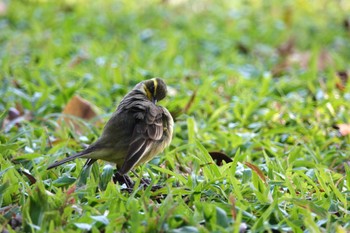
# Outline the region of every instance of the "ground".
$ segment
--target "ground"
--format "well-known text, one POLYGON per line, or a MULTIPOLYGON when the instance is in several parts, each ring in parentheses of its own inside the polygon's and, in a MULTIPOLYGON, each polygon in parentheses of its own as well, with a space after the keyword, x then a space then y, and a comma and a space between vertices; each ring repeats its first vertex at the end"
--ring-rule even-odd
POLYGON ((193 1, 189 0, 147 1, 43 1, 22 0, 18 1, 0 1, 0 124, 0 232, 72 232, 79 231, 104 232, 350 232, 350 142, 349 138, 350 88, 348 81, 350 65, 350 4, 346 1, 255 1, 193 1), (137 183, 131 192, 113 181, 114 166, 99 160, 90 170, 83 169, 85 159, 79 159, 51 170, 46 169, 49 164, 81 150, 98 138, 106 122, 124 95, 138 82, 153 77, 162 77, 168 85, 168 97, 159 104, 169 109, 175 120, 174 136, 170 147, 149 163, 136 169, 135 173, 152 181, 151 186, 145 189, 140 183, 140 178, 131 173, 131 179, 137 183), (163 188, 155 190, 150 187, 156 183, 163 188), (227 159, 219 164, 218 157, 227 159))

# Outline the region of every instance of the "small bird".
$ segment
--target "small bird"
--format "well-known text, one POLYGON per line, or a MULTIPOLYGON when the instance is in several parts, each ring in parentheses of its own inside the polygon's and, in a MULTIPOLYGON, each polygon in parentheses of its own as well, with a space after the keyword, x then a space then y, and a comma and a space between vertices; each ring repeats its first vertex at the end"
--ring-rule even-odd
POLYGON ((110 162, 115 163, 117 167, 117 173, 123 177, 131 170, 137 166, 145 163, 164 150, 171 143, 174 123, 172 116, 166 108, 156 105, 157 102, 165 98, 167 93, 167 88, 165 82, 159 78, 153 78, 139 83, 122 99, 119 105, 105 126, 101 136, 92 144, 84 150, 76 154, 51 164, 47 169, 51 169, 65 163, 78 158, 87 158, 86 166, 89 166, 99 159, 110 162))

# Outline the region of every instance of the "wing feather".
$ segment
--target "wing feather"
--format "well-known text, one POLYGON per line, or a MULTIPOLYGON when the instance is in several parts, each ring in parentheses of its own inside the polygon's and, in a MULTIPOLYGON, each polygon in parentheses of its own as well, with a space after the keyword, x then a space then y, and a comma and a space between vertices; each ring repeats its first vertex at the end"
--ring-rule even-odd
POLYGON ((163 136, 163 110, 159 107, 148 101, 144 104, 134 105, 134 108, 130 109, 134 112, 135 125, 132 136, 127 155, 121 168, 119 171, 122 174, 124 174, 131 170, 142 158, 147 155, 152 147, 155 141, 161 140, 163 136))
MULTIPOLYGON (((131 170, 145 154, 146 153, 149 151, 150 147, 150 142, 148 141, 149 142, 143 141, 145 142, 141 145, 143 146, 137 150, 131 150, 128 155, 129 156, 127 160, 125 160, 122 167, 119 171, 120 174, 125 174, 131 170)), ((132 148, 131 146, 130 148, 132 148)))

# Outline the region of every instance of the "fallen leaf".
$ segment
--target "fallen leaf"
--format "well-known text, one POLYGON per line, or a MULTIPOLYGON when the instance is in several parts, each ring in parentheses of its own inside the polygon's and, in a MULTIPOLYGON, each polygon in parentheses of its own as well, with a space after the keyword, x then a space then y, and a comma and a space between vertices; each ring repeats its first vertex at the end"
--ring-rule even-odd
POLYGON ((350 134, 350 124, 336 124, 338 125, 334 125, 333 128, 337 129, 341 135, 341 136, 345 136, 349 134, 350 134))
POLYGON ((77 95, 75 96, 72 97, 72 98, 67 104, 62 113, 65 114, 71 115, 82 118, 88 120, 89 120, 96 116, 97 114, 94 108, 96 107, 91 104, 91 103, 81 97, 77 95))
POLYGON ((225 161, 227 163, 234 161, 228 156, 225 153, 221 152, 209 152, 209 153, 212 158, 216 163, 219 166, 223 165, 223 161, 225 161))
POLYGON ((229 196, 229 201, 231 205, 231 214, 234 222, 235 221, 236 221, 237 214, 236 211, 236 201, 235 197, 231 194, 229 196))
POLYGON ((349 76, 347 72, 348 71, 339 71, 336 73, 336 77, 337 76, 339 81, 336 83, 336 87, 341 91, 344 91, 346 87, 347 81, 348 83, 349 76))
POLYGON ((32 115, 28 110, 24 110, 23 107, 16 103, 16 107, 13 107, 9 108, 7 115, 3 121, 1 126, 4 131, 6 132, 10 131, 13 127, 19 127, 21 126, 21 122, 25 121, 29 121, 32 120, 32 115))
MULTIPOLYGON (((75 94, 67 104, 64 109, 62 113, 65 115, 69 115, 81 118, 86 120, 90 120, 95 117, 97 116, 97 107, 81 97, 75 94)), ((62 122, 64 122, 69 125, 72 124, 74 127, 77 133, 80 133, 80 129, 81 130, 79 125, 73 118, 64 116, 57 121, 61 126, 62 122)))
POLYGON ((31 185, 35 184, 37 181, 35 177, 31 174, 28 172, 24 170, 20 169, 19 172, 20 173, 27 177, 30 182, 31 185))
POLYGON ((8 112, 8 115, 7 119, 10 120, 10 121, 15 119, 21 116, 21 115, 20 111, 15 108, 11 107, 8 112))
POLYGON ((74 194, 76 190, 76 185, 72 185, 66 192, 66 202, 67 206, 68 204, 70 205, 75 204, 76 200, 74 194))
POLYGON ((267 183, 266 180, 266 178, 262 171, 259 169, 260 168, 251 163, 247 162, 244 163, 244 164, 253 170, 260 178, 265 184, 267 183))
POLYGON ((19 214, 14 214, 11 219, 10 224, 13 230, 17 231, 17 230, 19 231, 22 226, 22 224, 23 220, 21 215, 19 214))

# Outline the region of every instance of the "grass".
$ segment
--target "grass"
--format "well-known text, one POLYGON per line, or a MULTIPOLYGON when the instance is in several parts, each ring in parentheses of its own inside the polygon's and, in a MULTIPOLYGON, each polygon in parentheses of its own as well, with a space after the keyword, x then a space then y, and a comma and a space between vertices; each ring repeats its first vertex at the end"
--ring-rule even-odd
POLYGON ((345 1, 300 2, 296 1, 263 1, 253 0, 244 2, 186 1, 175 5, 172 1, 148 1, 144 2, 120 1, 63 1, 59 2, 22 0, 7 2, 7 9, 0 17, 0 113, 1 131, 0 140, 0 231, 5 232, 73 232, 78 231, 103 232, 350 232, 350 197, 349 136, 342 136, 331 126, 349 122, 350 103, 349 96, 350 88, 345 80, 343 84, 335 73, 349 69, 350 50, 349 29, 344 26, 350 7, 345 1), (160 75, 171 88, 169 96, 160 103, 176 115, 175 133, 171 146, 160 156, 135 171, 143 176, 151 178, 153 184, 161 184, 163 188, 155 191, 138 187, 139 179, 133 176, 137 186, 131 194, 112 182, 113 167, 103 162, 94 165, 89 176, 86 171, 81 172, 85 160, 78 160, 49 171, 45 168, 52 162, 82 149, 84 144, 90 144, 99 136, 103 126, 121 99, 138 81, 160 75), (79 119, 80 131, 69 125, 58 125, 58 119, 67 103, 75 95, 79 95, 98 107, 99 114, 91 121, 79 119), (217 166, 208 152, 220 151, 232 158, 232 162, 217 166), (284 53, 281 45, 286 45, 288 40, 292 49, 284 53), (330 59, 321 58, 324 52, 330 59), (279 66, 279 72, 272 72, 279 66))

